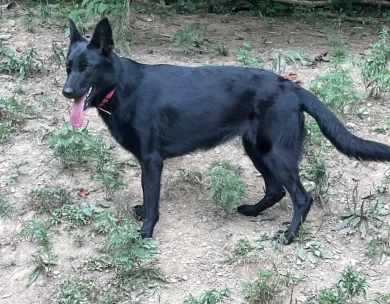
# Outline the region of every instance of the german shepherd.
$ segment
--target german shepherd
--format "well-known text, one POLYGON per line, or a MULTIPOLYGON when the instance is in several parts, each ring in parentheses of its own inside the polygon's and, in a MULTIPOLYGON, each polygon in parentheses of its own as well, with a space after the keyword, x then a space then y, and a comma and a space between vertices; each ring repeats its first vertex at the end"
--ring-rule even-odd
POLYGON ((67 79, 63 89, 63 96, 74 101, 69 119, 74 127, 82 127, 84 109, 95 107, 116 141, 138 159, 142 172, 143 205, 135 206, 136 215, 145 221, 140 230, 142 237, 152 237, 154 228, 159 218, 159 204, 161 177, 164 159, 183 155, 198 149, 209 149, 236 136, 241 136, 245 151, 263 177, 265 184, 265 195, 256 205, 243 205, 238 207, 238 212, 247 216, 257 216, 284 198, 287 189, 293 203, 294 211, 292 222, 284 233, 285 243, 289 245, 297 234, 311 207, 313 200, 304 188, 299 178, 298 163, 302 148, 305 111, 315 119, 324 135, 339 151, 352 158, 369 161, 390 161, 390 146, 358 138, 349 132, 332 112, 313 94, 296 84, 271 72, 262 69, 225 66, 186 67, 162 64, 156 65, 141 64, 127 58, 123 58, 114 53, 113 33, 108 19, 104 18, 97 25, 89 43, 81 34, 70 19, 70 43, 66 61, 67 79))

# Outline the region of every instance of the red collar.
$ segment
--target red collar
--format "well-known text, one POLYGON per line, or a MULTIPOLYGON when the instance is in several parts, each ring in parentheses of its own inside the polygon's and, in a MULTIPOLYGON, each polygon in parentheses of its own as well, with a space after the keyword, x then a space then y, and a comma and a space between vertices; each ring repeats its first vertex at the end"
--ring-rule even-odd
POLYGON ((111 115, 111 112, 108 111, 103 108, 104 105, 109 102, 109 101, 112 97, 115 91, 115 89, 113 89, 113 90, 109 92, 103 100, 103 101, 96 107, 100 110, 110 115, 111 115))

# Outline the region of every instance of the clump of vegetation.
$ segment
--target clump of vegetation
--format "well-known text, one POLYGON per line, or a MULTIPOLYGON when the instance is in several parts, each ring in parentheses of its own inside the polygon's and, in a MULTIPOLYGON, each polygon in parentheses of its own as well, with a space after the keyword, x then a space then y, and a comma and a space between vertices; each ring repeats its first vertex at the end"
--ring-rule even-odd
POLYGON ((176 46, 181 46, 187 54, 190 53, 198 52, 204 49, 205 45, 204 31, 197 29, 190 25, 183 30, 179 30, 174 33, 171 37, 171 42, 176 46))
POLYGON ((25 223, 24 227, 21 233, 21 235, 29 237, 37 242, 37 250, 32 256, 33 260, 32 261, 35 265, 33 272, 29 276, 28 285, 31 285, 37 278, 39 274, 43 271, 48 271, 51 265, 56 265, 57 259, 57 255, 54 254, 52 250, 53 247, 51 242, 50 233, 49 229, 45 225, 41 220, 37 219, 33 219, 25 223))
POLYGON ((348 105, 354 106, 362 99, 362 95, 355 91, 353 86, 353 82, 351 78, 349 69, 337 68, 336 69, 328 73, 322 75, 313 80, 309 85, 309 89, 315 94, 331 109, 337 114, 341 116, 342 118, 345 117, 345 107, 348 105))
POLYGON ((281 282, 281 277, 271 271, 267 270, 263 270, 258 273, 258 278, 254 281, 251 282, 249 281, 243 283, 243 293, 245 298, 249 304, 266 304, 271 303, 279 299, 283 290, 281 282))
POLYGON ((237 59, 241 64, 242 66, 247 67, 253 67, 262 68, 264 64, 264 60, 259 56, 254 55, 253 53, 252 46, 248 43, 243 43, 243 47, 241 49, 237 49, 236 51, 236 55, 237 59))
POLYGON ((217 205, 223 207, 229 215, 236 209, 240 201, 245 197, 246 193, 246 187, 244 183, 241 178, 240 170, 234 169, 227 161, 221 162, 223 163, 214 162, 211 167, 211 169, 208 173, 209 176, 211 176, 211 182, 210 189, 211 197, 217 205))
POLYGON ((62 304, 75 303, 79 304, 84 303, 97 303, 97 301, 100 297, 101 289, 92 278, 69 278, 65 277, 61 279, 56 296, 57 301, 62 304))
POLYGON ((362 277, 358 271, 354 270, 352 266, 347 266, 344 270, 339 278, 337 283, 330 288, 325 289, 321 289, 318 294, 313 296, 312 298, 304 302, 304 304, 349 304, 355 303, 361 298, 366 299, 366 289, 368 286, 366 278, 362 277))
POLYGON ((303 261, 307 259, 313 264, 317 263, 318 259, 330 259, 332 258, 332 254, 324 249, 324 245, 322 242, 316 241, 308 241, 305 245, 299 248, 297 254, 299 258, 303 261))
POLYGON ((296 66, 295 65, 298 60, 302 65, 306 65, 307 63, 307 57, 304 53, 304 49, 302 48, 301 48, 297 51, 291 50, 284 50, 280 49, 278 50, 274 50, 272 58, 272 71, 278 74, 281 74, 286 72, 287 66, 288 65, 296 66))
POLYGON ((47 72, 44 68, 43 63, 38 57, 38 50, 35 48, 25 48, 22 52, 20 56, 15 54, 10 48, 4 45, 0 44, 0 73, 6 73, 10 75, 20 77, 18 78, 24 79, 29 76, 36 74, 42 74, 47 72))
MULTIPOLYGON (((121 222, 117 219, 108 213, 102 213, 99 217, 98 221, 95 225, 95 229, 99 228, 101 233, 106 233, 106 239, 101 249, 102 254, 98 260, 103 262, 107 267, 115 267, 120 274, 129 277, 135 277, 141 273, 144 275, 148 274, 153 277, 162 278, 163 274, 160 270, 153 267, 153 264, 155 260, 155 255, 158 251, 156 244, 152 239, 143 239, 132 223, 126 219, 121 222)), ((96 260, 93 264, 96 266, 96 260)))
POLYGON ((58 225, 64 222, 66 223, 66 229, 68 230, 89 224, 93 215, 96 213, 101 213, 102 209, 91 204, 84 200, 80 200, 74 203, 69 202, 63 205, 62 207, 51 212, 50 221, 52 225, 58 225))
POLYGON ((226 299, 230 298, 231 296, 231 292, 228 286, 225 285, 220 291, 214 290, 212 290, 204 291, 198 298, 192 295, 193 294, 188 294, 184 302, 186 304, 212 304, 221 303, 226 299))
POLYGON ((65 188, 57 187, 51 187, 46 185, 31 191, 31 195, 30 206, 35 210, 41 212, 51 212, 56 209, 60 208, 65 204, 70 202, 71 200, 69 192, 65 188))
POLYGON ((63 46, 55 42, 52 43, 51 51, 51 55, 49 56, 49 60, 58 67, 60 67, 63 63, 65 60, 65 54, 63 46))
POLYGON ((54 135, 49 138, 49 146, 54 149, 54 154, 65 167, 71 167, 75 165, 92 164, 95 175, 95 179, 103 183, 106 191, 106 199, 110 199, 115 192, 121 189, 125 186, 123 178, 123 166, 128 165, 133 166, 133 163, 120 161, 106 151, 112 147, 110 143, 105 142, 100 135, 95 136, 91 136, 87 129, 75 130, 70 123, 66 123, 65 128, 56 132, 54 135))
POLYGON ((341 59, 345 57, 346 46, 344 41, 341 37, 340 35, 329 35, 327 36, 328 42, 328 44, 331 48, 331 50, 329 54, 330 57, 333 57, 341 59))
POLYGON ((380 38, 376 43, 371 44, 370 49, 365 51, 365 56, 359 63, 359 65, 364 84, 369 96, 379 97, 387 93, 390 89, 390 72, 388 69, 388 64, 390 60, 390 45, 388 41, 388 34, 387 30, 382 29, 380 33, 380 38))
MULTIPOLYGON (((355 231, 359 231, 362 238, 366 237, 368 231, 372 230, 376 230, 377 224, 383 222, 383 216, 388 214, 389 212, 384 208, 383 204, 378 201, 374 204, 365 205, 364 200, 359 207, 358 204, 358 191, 356 186, 353 191, 352 196, 352 207, 346 212, 342 216, 343 221, 334 228, 337 231, 345 228, 350 227, 350 233, 354 233, 355 231)), ((349 201, 347 197, 348 204, 349 201)))
POLYGON ((12 215, 13 209, 11 203, 10 205, 8 201, 5 196, 0 196, 0 217, 3 218, 10 218, 12 215))
POLYGON ((11 132, 15 132, 22 126, 26 119, 29 119, 35 117, 32 107, 25 104, 19 101, 14 97, 0 97, 0 143, 6 142, 9 138, 11 132))
POLYGON ((369 257, 373 257, 379 254, 380 256, 380 264, 384 264, 387 259, 388 256, 390 256, 390 226, 387 222, 382 228, 382 232, 381 233, 377 232, 372 239, 367 247, 367 254, 369 257))

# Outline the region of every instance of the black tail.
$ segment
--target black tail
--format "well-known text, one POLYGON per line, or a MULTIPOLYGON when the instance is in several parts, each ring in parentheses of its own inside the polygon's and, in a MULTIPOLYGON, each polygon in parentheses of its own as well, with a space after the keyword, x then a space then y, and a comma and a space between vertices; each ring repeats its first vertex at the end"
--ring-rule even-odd
POLYGON ((361 160, 380 161, 390 161, 390 146, 375 142, 362 139, 349 132, 335 115, 314 95, 310 92, 300 88, 297 93, 301 100, 301 104, 304 111, 311 115, 315 119, 324 135, 336 148, 338 150, 349 157, 361 160))

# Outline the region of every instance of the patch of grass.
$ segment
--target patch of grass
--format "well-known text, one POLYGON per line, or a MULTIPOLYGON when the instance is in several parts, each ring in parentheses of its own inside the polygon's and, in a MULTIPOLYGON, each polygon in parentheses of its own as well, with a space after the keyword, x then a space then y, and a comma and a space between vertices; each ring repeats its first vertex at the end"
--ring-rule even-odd
POLYGON ((105 187, 105 194, 104 199, 110 200, 114 193, 119 190, 124 189, 125 185, 123 177, 124 173, 124 162, 117 160, 110 155, 105 153, 101 151, 95 161, 95 177, 94 175, 95 180, 100 181, 105 187))
POLYGON ((345 108, 347 105, 354 106, 362 99, 362 95, 355 91, 349 69, 337 68, 335 70, 328 73, 322 75, 313 80, 309 85, 309 89, 321 99, 325 104, 337 114, 343 118, 345 118, 345 108))
POLYGON ((52 250, 52 245, 50 237, 50 232, 43 222, 38 219, 34 219, 25 223, 23 230, 21 231, 21 235, 29 237, 37 242, 37 250, 32 256, 33 260, 32 261, 35 265, 33 272, 29 276, 28 285, 31 285, 37 278, 41 272, 49 270, 51 265, 56 265, 57 259, 57 255, 54 254, 52 250))
POLYGON ((347 266, 343 271, 338 280, 336 284, 334 284, 329 288, 321 289, 318 294, 313 296, 310 300, 305 301, 304 304, 353 304, 358 302, 360 298, 366 299, 366 289, 369 285, 367 283, 366 278, 362 277, 358 271, 351 266, 347 266))
POLYGON ((61 281, 58 290, 56 294, 56 299, 58 303, 65 304, 70 304, 68 303, 76 304, 91 303, 95 303, 99 300, 100 296, 102 290, 98 286, 95 281, 91 278, 69 278, 65 277, 61 279, 61 281))
POLYGON ((22 162, 14 163, 13 164, 11 171, 10 169, 9 182, 11 184, 15 184, 19 182, 19 177, 21 174, 20 168, 27 163, 24 161, 20 161, 22 162))
POLYGON ((388 69, 388 64, 390 60, 390 45, 388 41, 388 34, 387 30, 382 29, 380 33, 380 39, 376 42, 370 45, 369 49, 365 51, 365 56, 359 63, 360 70, 366 90, 369 96, 379 97, 387 93, 390 89, 390 72, 388 69))
POLYGON ((0 73, 6 73, 10 75, 24 79, 27 77, 38 74, 45 74, 46 71, 43 65, 43 61, 38 58, 39 54, 37 48, 26 48, 22 51, 20 55, 16 55, 10 48, 4 45, 0 44, 0 73))
POLYGON ((109 200, 117 190, 123 189, 125 185, 123 178, 124 172, 123 167, 127 165, 131 166, 135 165, 133 161, 119 161, 111 154, 107 150, 111 148, 111 144, 103 140, 103 136, 99 135, 91 136, 87 129, 75 130, 68 121, 62 130, 57 131, 54 135, 49 138, 49 146, 54 149, 54 154, 65 167, 71 167, 76 165, 93 164, 94 178, 102 183, 105 187, 105 198, 109 200))
POLYGON ((181 179, 185 182, 196 185, 201 185, 202 183, 203 178, 202 173, 201 173, 197 171, 186 170, 184 169, 179 169, 179 175, 181 179))
POLYGON ((341 37, 340 35, 329 35, 327 36, 328 42, 328 44, 331 48, 331 52, 330 50, 329 56, 334 57, 340 58, 344 58, 345 56, 346 46, 344 41, 341 37))
POLYGON ((62 45, 55 42, 53 42, 51 48, 51 55, 49 56, 49 60, 55 65, 59 68, 64 62, 65 60, 65 51, 63 46, 62 45))
POLYGON ((70 194, 65 188, 57 187, 51 187, 46 185, 31 191, 30 195, 31 199, 29 204, 33 210, 40 212, 46 212, 50 213, 56 209, 60 208, 65 204, 69 203, 71 200, 70 194))
POLYGON ((305 261, 307 258, 312 264, 316 264, 318 261, 318 259, 330 259, 332 258, 332 254, 324 249, 324 245, 322 242, 316 241, 309 241, 303 246, 298 248, 298 250, 297 254, 300 260, 305 261))
POLYGON ((101 145, 107 149, 111 147, 110 145, 107 146, 100 138, 91 136, 86 128, 75 130, 69 122, 66 122, 64 128, 56 132, 49 139, 49 147, 54 148, 54 154, 64 166, 68 168, 75 165, 85 164, 89 161, 92 161, 96 151, 100 149, 101 145))
POLYGON ((240 62, 242 66, 247 67, 253 67, 262 68, 264 64, 264 60, 259 56, 254 55, 253 52, 252 46, 248 43, 243 42, 243 48, 240 49, 236 49, 236 57, 239 62, 240 62))
POLYGON ((390 294, 385 294, 383 295, 377 295, 377 296, 373 301, 373 303, 378 304, 386 304, 390 303, 390 294))
MULTIPOLYGON (((387 215, 389 212, 384 208, 383 203, 380 203, 379 200, 374 204, 370 204, 365 207, 364 200, 358 208, 358 191, 357 186, 353 189, 352 198, 352 207, 346 212, 342 216, 342 222, 333 229, 337 231, 349 227, 350 227, 350 233, 354 233, 355 231, 359 231, 362 238, 365 238, 369 230, 376 230, 377 223, 383 223, 383 216, 387 215)), ((347 196, 347 201, 349 205, 349 200, 347 196)))
POLYGON ((109 265, 116 268, 116 269, 122 276, 129 277, 141 277, 147 273, 159 278, 163 276, 161 271, 153 267, 155 259, 155 255, 158 251, 156 244, 152 239, 142 239, 141 236, 132 223, 126 219, 120 222, 114 217, 108 213, 102 213, 99 217, 100 227, 105 227, 106 235, 106 239, 101 249, 103 255, 99 257, 99 261, 104 261, 105 265, 109 265))
POLYGON ((249 281, 242 283, 244 297, 248 302, 250 304, 267 304, 272 303, 279 299, 281 295, 283 289, 281 283, 281 278, 276 274, 268 270, 263 270, 258 273, 258 276, 256 280, 251 282, 249 281))
POLYGON ((0 143, 3 143, 9 140, 10 134, 19 130, 27 119, 30 119, 35 117, 32 107, 23 103, 18 100, 14 97, 0 97, 0 143))
POLYGON ((85 241, 85 237, 79 234, 74 234, 73 238, 75 243, 78 247, 82 247, 84 245, 85 241))
POLYGON ((0 217, 3 218, 11 218, 13 211, 13 209, 12 205, 8 202, 7 198, 3 196, 0 196, 0 217))
POLYGON ((36 20, 34 15, 31 10, 27 10, 24 12, 23 25, 23 26, 28 32, 33 33, 36 24, 36 20))
POLYGON ((302 65, 306 65, 307 63, 307 59, 308 57, 304 54, 304 50, 305 49, 301 48, 297 51, 291 50, 274 50, 272 57, 272 71, 280 75, 281 74, 286 72, 287 66, 288 65, 292 65, 294 68, 298 60, 302 65))
POLYGON ((241 174, 239 170, 235 169, 226 161, 221 163, 215 162, 212 165, 208 175, 211 176, 211 180, 210 191, 211 197, 216 204, 224 208, 224 209, 229 215, 236 209, 240 201, 245 197, 246 193, 246 187, 244 183, 241 178, 241 174))
MULTIPOLYGON (((124 9, 124 11, 117 13, 111 17, 113 30, 115 37, 115 49, 121 54, 127 54, 130 50, 130 46, 132 35, 132 19, 129 15, 128 11, 124 9)), ((125 2, 128 3, 130 2, 125 2)))
POLYGON ((190 25, 183 30, 179 30, 174 33, 171 37, 171 42, 176 46, 181 46, 187 54, 201 51, 204 49, 205 45, 204 31, 196 28, 190 25))
POLYGON ((198 297, 193 296, 192 294, 188 294, 184 302, 186 304, 212 304, 221 303, 226 299, 230 298, 231 296, 231 292, 228 286, 226 284, 220 291, 214 290, 209 290, 205 291, 198 297))
POLYGON ((390 254, 390 226, 387 222, 382 228, 382 232, 381 233, 377 232, 374 236, 372 240, 370 242, 367 247, 367 254, 369 257, 373 257, 378 254, 380 255, 380 265, 384 264, 390 254))
POLYGON ((89 224, 94 214, 96 213, 98 214, 102 212, 101 208, 94 206, 84 200, 80 200, 74 203, 66 202, 62 207, 51 212, 50 221, 52 225, 57 225, 61 223, 65 222, 66 224, 65 228, 68 230, 89 224))

